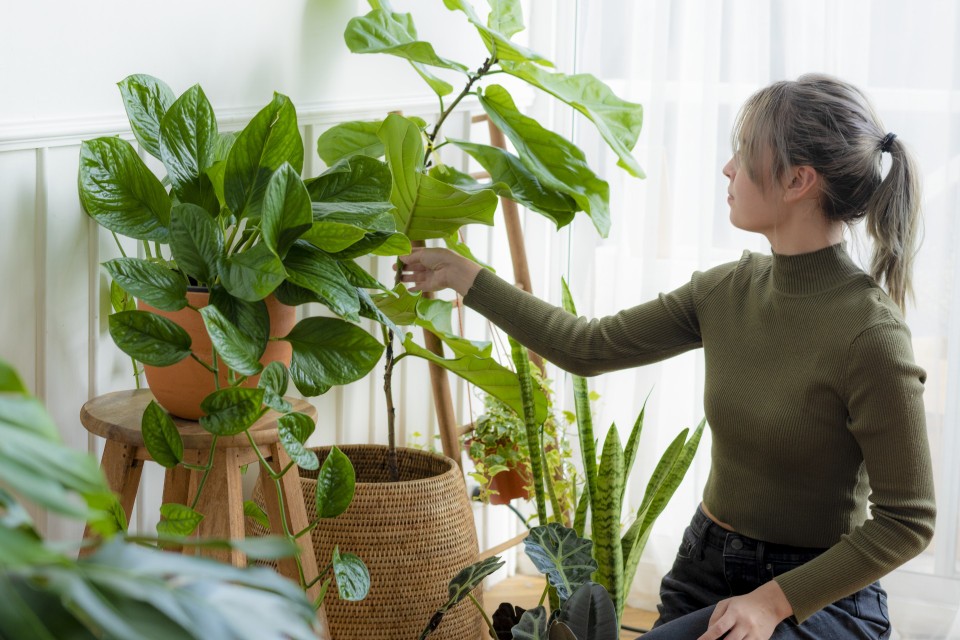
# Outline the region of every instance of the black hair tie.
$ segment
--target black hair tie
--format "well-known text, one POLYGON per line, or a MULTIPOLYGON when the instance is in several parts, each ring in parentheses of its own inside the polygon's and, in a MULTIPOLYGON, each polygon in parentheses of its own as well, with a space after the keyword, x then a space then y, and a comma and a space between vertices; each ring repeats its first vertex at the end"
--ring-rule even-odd
POLYGON ((887 133, 885 137, 882 140, 880 146, 880 151, 883 152, 889 153, 891 152, 893 140, 897 137, 895 133, 887 133))

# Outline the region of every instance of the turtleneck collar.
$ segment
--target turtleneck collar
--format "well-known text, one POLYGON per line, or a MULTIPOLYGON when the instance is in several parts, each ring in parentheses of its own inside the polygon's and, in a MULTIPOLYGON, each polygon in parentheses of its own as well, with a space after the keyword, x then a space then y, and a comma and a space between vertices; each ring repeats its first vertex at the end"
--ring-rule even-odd
POLYGON ((852 277, 863 272, 852 260, 846 250, 846 242, 841 242, 813 252, 794 255, 780 255, 772 251, 772 280, 774 289, 782 293, 793 295, 810 295, 829 290, 847 281, 852 277))

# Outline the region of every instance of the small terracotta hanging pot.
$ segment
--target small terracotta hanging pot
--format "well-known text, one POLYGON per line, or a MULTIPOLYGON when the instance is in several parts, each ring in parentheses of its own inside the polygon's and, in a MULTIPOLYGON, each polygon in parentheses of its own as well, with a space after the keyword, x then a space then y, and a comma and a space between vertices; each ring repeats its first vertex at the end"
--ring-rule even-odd
POLYGON ((530 499, 531 495, 527 485, 528 480, 521 471, 521 468, 510 468, 495 475, 490 479, 488 488, 492 491, 489 496, 489 503, 495 505, 500 505, 507 504, 515 498, 530 499))

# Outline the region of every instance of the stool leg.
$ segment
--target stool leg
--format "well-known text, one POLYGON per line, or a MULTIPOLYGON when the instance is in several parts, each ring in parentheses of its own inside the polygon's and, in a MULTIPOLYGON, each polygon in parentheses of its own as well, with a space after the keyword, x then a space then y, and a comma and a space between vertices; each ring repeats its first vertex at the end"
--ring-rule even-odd
MULTIPOLYGON (((120 443, 112 440, 107 440, 101 461, 101 468, 105 475, 111 490, 119 495, 121 505, 129 523, 139 486, 144 462, 136 459, 137 447, 120 443)), ((83 538, 95 535, 88 524, 84 531, 83 538)), ((92 548, 85 548, 80 550, 80 558, 92 552, 92 548)))
MULTIPOLYGON (((218 448, 214 455, 214 462, 196 508, 204 517, 197 530, 197 536, 236 539, 244 538, 243 503, 239 451, 235 448, 218 448)), ((242 552, 232 549, 228 551, 220 550, 204 550, 202 554, 239 566, 246 566, 246 557, 242 552)), ((195 473, 191 479, 191 500, 195 493, 200 473, 195 473)))

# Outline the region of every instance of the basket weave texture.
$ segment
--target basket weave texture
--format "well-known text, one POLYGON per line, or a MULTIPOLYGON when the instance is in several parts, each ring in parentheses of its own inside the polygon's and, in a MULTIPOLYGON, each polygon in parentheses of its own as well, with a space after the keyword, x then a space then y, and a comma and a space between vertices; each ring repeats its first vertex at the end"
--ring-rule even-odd
MULTIPOLYGON (((332 584, 323 604, 334 640, 416 640, 437 609, 448 599, 448 582, 462 569, 478 560, 478 544, 472 513, 460 468, 449 458, 420 450, 397 448, 400 482, 388 482, 387 448, 375 445, 351 445, 339 447, 355 466, 357 485, 352 505, 339 517, 323 520, 311 533, 320 568, 329 563, 334 548, 358 555, 368 566, 372 586, 366 599, 360 602, 342 602, 332 584)), ((479 613, 467 598, 447 613, 431 640, 478 640, 483 626, 479 613)), ((309 521, 316 520, 316 473, 299 469, 309 521)), ((268 532, 248 519, 248 534, 262 535, 268 532)), ((331 449, 325 447, 315 449, 322 464, 331 449)), ((263 505, 259 483, 253 500, 263 505)), ((473 594, 482 603, 479 587, 473 594)))

